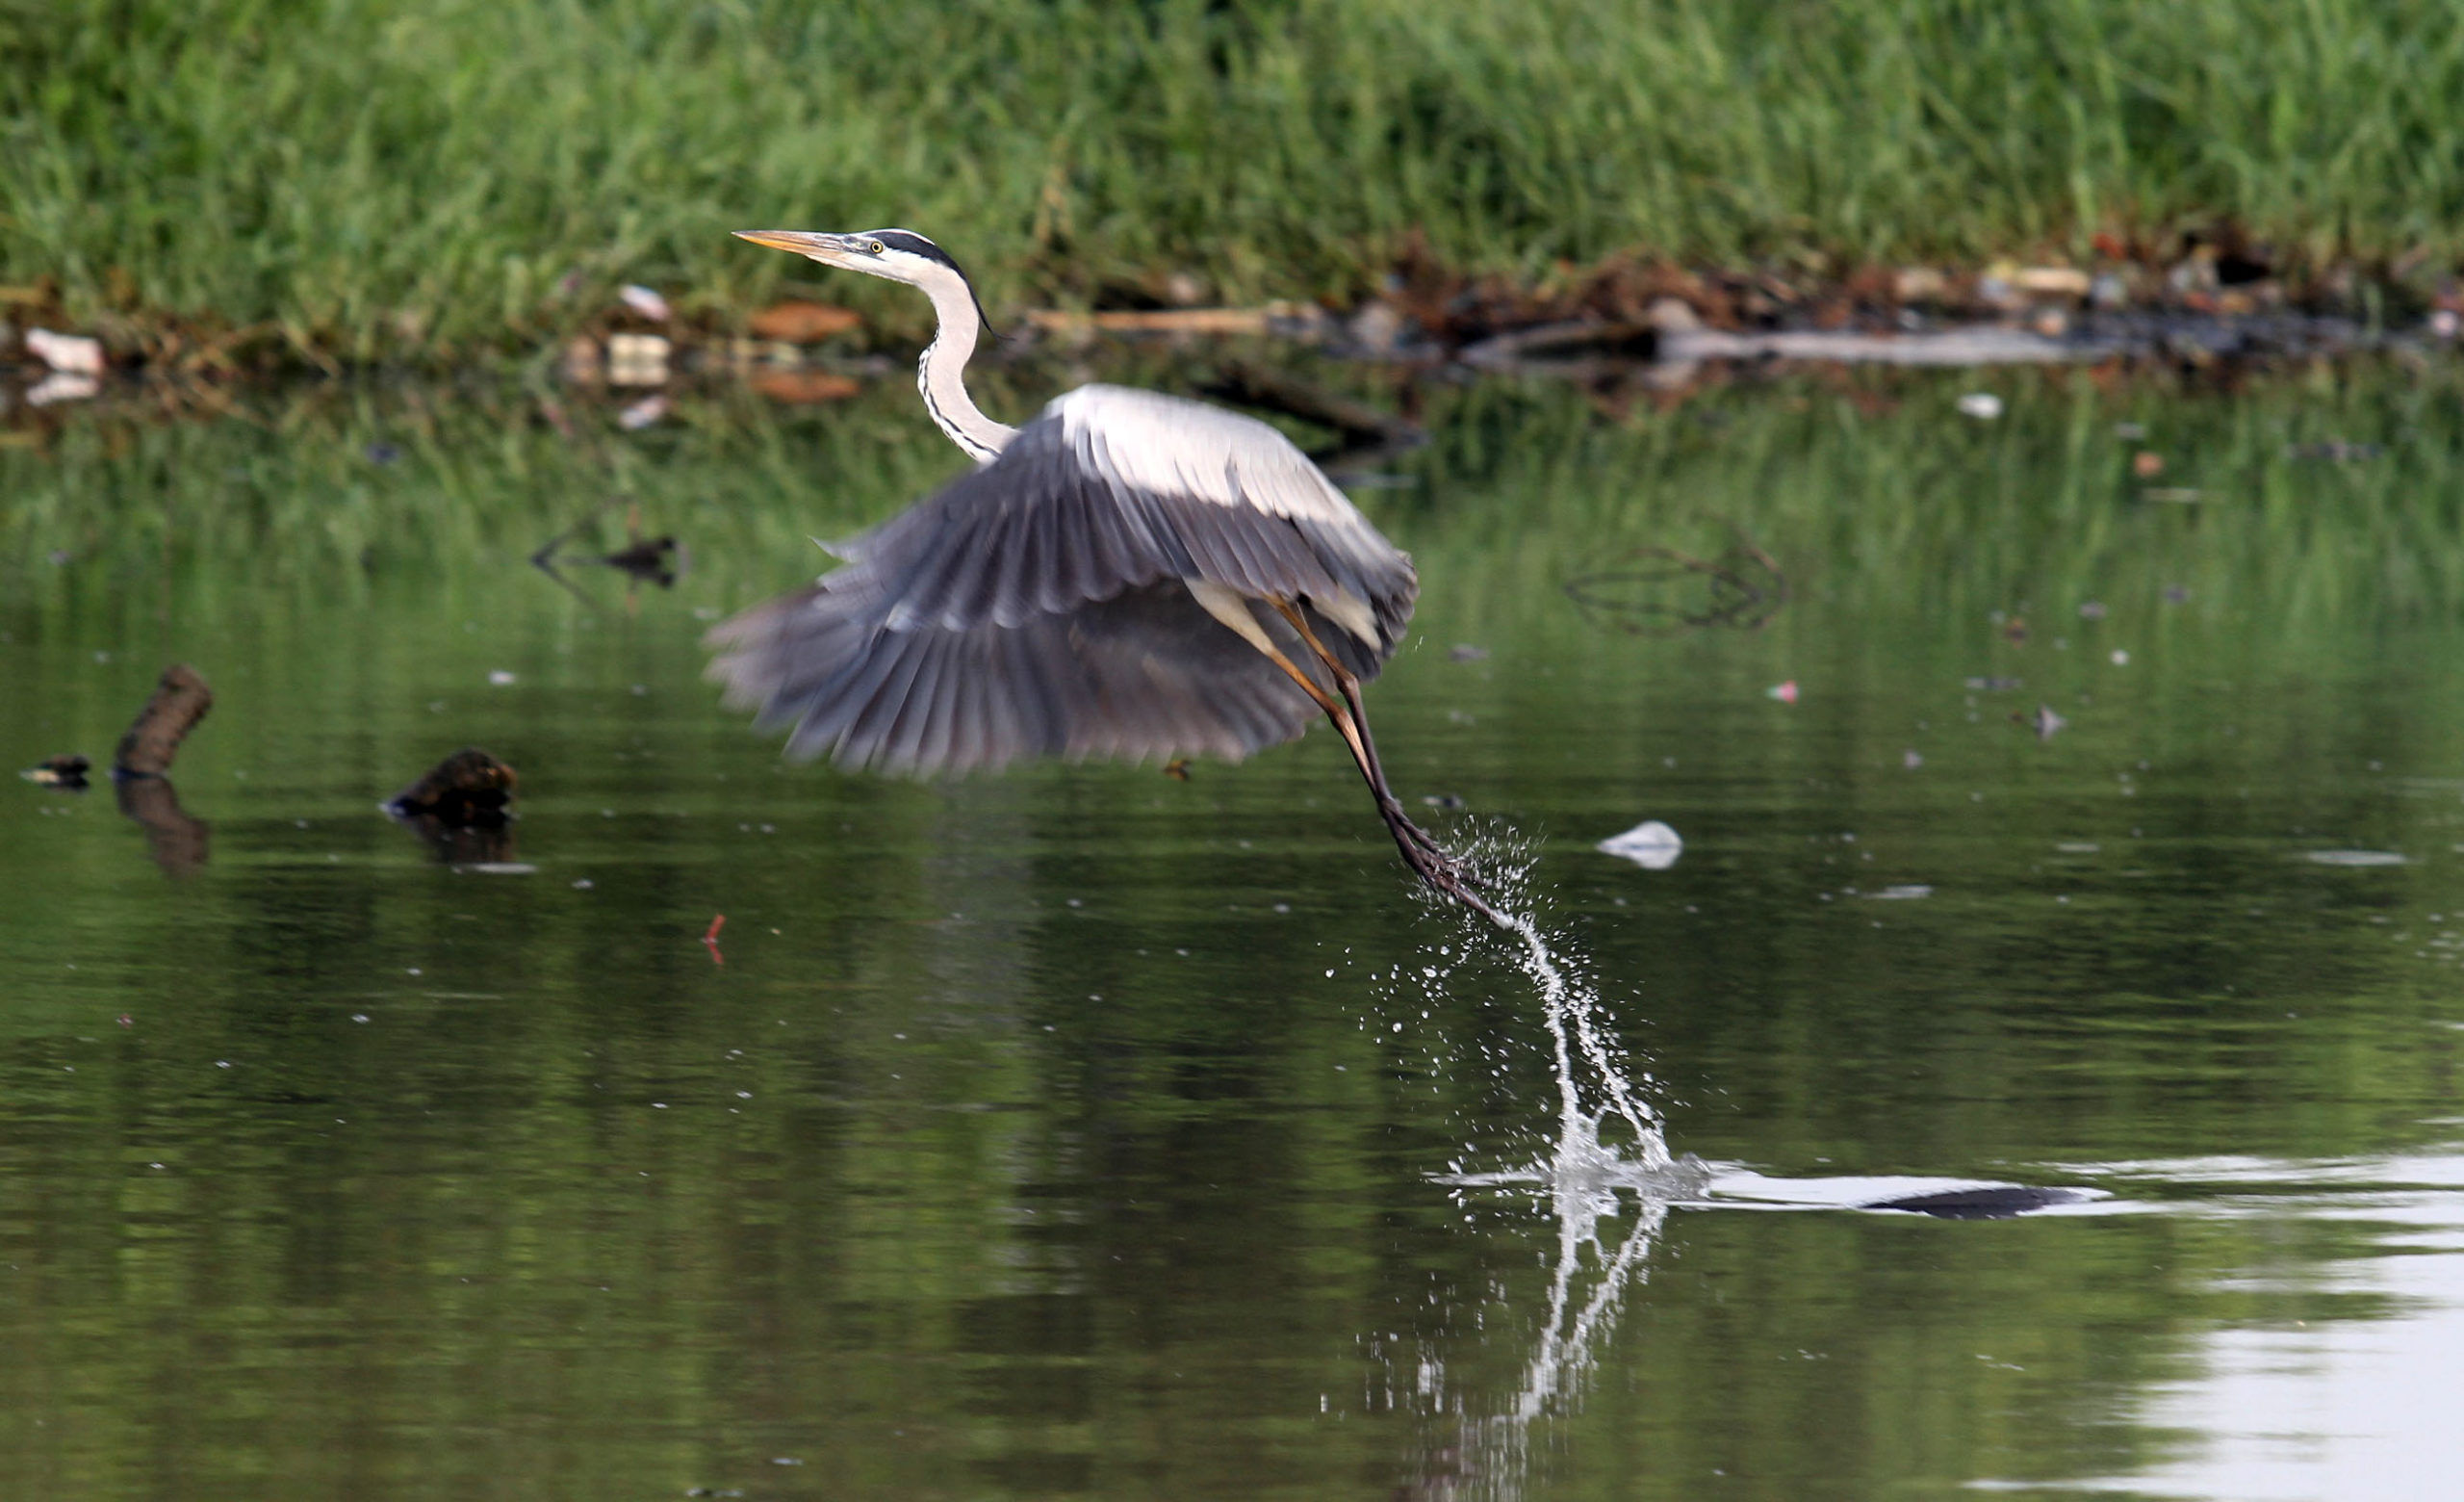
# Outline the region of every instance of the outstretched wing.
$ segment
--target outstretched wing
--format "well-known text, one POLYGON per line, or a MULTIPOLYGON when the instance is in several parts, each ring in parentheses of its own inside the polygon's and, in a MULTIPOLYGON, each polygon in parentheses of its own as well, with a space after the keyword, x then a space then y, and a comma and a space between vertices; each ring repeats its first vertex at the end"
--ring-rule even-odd
MULTIPOLYGON (((1267 659, 1197 606, 1187 583, 1208 582, 1254 599, 1294 601, 1319 639, 1360 678, 1374 677, 1407 622, 1418 584, 1407 557, 1385 541, 1314 466, 1270 427, 1196 402, 1096 385, 1057 400, 989 464, 837 551, 849 561, 811 587, 748 611, 713 631, 714 675, 767 726, 793 724, 790 753, 914 773, 996 766, 1025 756, 1240 756, 1301 734, 1317 712, 1314 702, 1267 659)), ((1296 662, 1311 659, 1279 614, 1251 612, 1296 662)))

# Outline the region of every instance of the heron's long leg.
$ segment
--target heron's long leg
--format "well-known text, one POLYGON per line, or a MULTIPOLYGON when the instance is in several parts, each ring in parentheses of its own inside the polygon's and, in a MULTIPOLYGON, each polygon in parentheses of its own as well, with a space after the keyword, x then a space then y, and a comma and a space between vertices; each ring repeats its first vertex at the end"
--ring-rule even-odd
POLYGON ((1471 876, 1462 864, 1408 817, 1386 779, 1371 737, 1357 679, 1318 639, 1296 606, 1285 600, 1270 601, 1334 679, 1343 701, 1339 709, 1319 686, 1279 652, 1268 655, 1307 689, 1342 733, 1406 863, 1430 885, 1504 927, 1509 921, 1470 888, 1471 876))
MULTIPOLYGON (((1382 808, 1391 805, 1399 817, 1402 807, 1392 790, 1371 734, 1358 680, 1317 636, 1296 605, 1279 599, 1272 603, 1333 678, 1348 712, 1347 738, 1357 738, 1356 758, 1382 808)), ((1426 853, 1441 860, 1453 860, 1432 837, 1404 816, 1398 835, 1406 835, 1426 853)))

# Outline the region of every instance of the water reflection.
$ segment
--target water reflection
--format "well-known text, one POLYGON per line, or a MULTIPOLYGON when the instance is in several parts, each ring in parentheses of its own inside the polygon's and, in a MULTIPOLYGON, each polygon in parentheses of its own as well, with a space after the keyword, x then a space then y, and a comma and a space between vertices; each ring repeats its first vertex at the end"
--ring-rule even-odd
POLYGON ((176 879, 190 876, 208 862, 210 851, 210 825, 183 810, 175 787, 167 776, 115 777, 113 783, 116 807, 122 815, 139 824, 145 834, 148 855, 167 876, 176 879))

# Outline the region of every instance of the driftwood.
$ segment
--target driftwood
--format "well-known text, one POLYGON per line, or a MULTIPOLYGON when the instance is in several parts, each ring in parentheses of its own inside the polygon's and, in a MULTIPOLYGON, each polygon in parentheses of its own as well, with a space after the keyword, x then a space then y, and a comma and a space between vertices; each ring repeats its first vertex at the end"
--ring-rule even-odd
POLYGON ((1966 1220, 2010 1218, 2052 1206, 2082 1202, 2090 1196, 2072 1188, 2011 1185, 1983 1185, 1974 1187, 1923 1193, 1863 1204, 1857 1207, 1867 1210, 1893 1210, 1919 1213, 1938 1218, 1966 1220))
POLYGON ((517 778, 512 768, 480 748, 468 747, 451 754, 386 803, 387 812, 405 819, 430 818, 447 827, 493 827, 502 825, 517 778))
POLYGON ((168 772, 182 740, 212 707, 213 692, 196 671, 184 663, 166 668, 154 691, 117 745, 114 765, 115 776, 121 779, 162 777, 168 772))

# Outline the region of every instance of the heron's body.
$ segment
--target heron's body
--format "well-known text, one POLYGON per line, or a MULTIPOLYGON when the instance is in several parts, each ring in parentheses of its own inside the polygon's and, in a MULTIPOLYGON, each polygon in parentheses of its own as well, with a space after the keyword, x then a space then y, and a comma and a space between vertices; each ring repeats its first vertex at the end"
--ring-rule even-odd
POLYGON ((1288 439, 1263 422, 1183 399, 1099 383, 1068 392, 1015 430, 987 418, 969 400, 960 376, 981 327, 981 313, 963 274, 930 242, 903 230, 850 236, 758 231, 745 238, 923 287, 940 314, 940 330, 922 359, 918 379, 929 412, 979 467, 885 525, 832 549, 844 562, 808 587, 749 610, 713 631, 714 675, 767 726, 788 725, 793 754, 914 775, 996 767, 1025 757, 1237 758, 1297 737, 1322 712, 1344 736, 1407 861, 1436 886, 1470 902, 1459 867, 1403 816, 1380 770, 1357 693, 1396 648, 1418 593, 1413 566, 1288 439))

